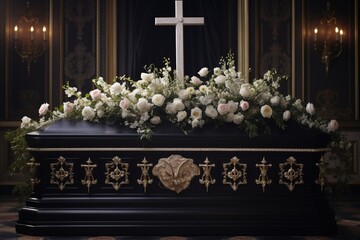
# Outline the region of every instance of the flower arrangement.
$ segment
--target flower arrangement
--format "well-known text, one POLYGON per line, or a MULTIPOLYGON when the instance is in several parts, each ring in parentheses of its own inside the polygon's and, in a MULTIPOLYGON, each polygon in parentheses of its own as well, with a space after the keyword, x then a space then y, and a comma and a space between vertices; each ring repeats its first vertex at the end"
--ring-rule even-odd
MULTIPOLYGON (((278 91, 281 81, 286 80, 286 76, 279 75, 274 69, 265 73, 262 79, 254 79, 251 84, 245 80, 246 75, 236 71, 234 64, 234 57, 230 52, 225 58, 221 58, 219 67, 215 67, 212 71, 205 67, 192 77, 186 76, 183 82, 176 80, 176 71, 171 68, 169 59, 164 59, 164 67, 158 68, 153 65, 145 66, 145 72, 141 74, 141 79, 136 81, 124 76, 115 79, 112 83, 108 83, 101 77, 93 80, 95 89, 84 95, 75 87, 64 86, 65 93, 71 101, 64 102, 62 106, 51 111, 48 103, 42 104, 39 109, 40 119, 37 121, 24 116, 21 125, 18 129, 7 134, 7 138, 11 141, 16 160, 12 167, 12 171, 23 172, 27 162, 30 157, 26 151, 25 134, 36 129, 62 118, 76 119, 99 123, 124 125, 137 130, 141 139, 151 139, 152 129, 162 122, 168 121, 178 126, 186 133, 195 128, 200 128, 208 124, 215 124, 232 123, 252 137, 265 133, 270 134, 269 120, 273 121, 277 127, 282 129, 286 128, 287 122, 291 119, 309 127, 318 129, 332 136, 331 148, 336 151, 337 155, 349 159, 347 152, 349 145, 345 138, 338 130, 338 122, 334 120, 326 121, 317 116, 313 103, 303 104, 302 100, 284 96, 278 91)), ((345 169, 348 159, 346 159, 341 169, 345 169)))

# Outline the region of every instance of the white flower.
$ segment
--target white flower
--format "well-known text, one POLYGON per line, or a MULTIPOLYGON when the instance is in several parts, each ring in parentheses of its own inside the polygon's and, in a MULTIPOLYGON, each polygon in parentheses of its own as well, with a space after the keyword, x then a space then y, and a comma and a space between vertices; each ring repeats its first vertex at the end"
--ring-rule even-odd
POLYGON ((152 80, 154 79, 154 74, 150 73, 141 73, 141 79, 149 83, 153 81, 152 80))
POLYGON ((275 106, 278 105, 279 105, 280 101, 280 97, 279 96, 275 96, 270 99, 271 104, 275 106))
POLYGON ((89 92, 89 93, 92 99, 92 100, 97 101, 101 99, 102 93, 101 95, 101 90, 97 89, 95 89, 89 92))
POLYGON ((285 110, 287 111, 284 111, 283 115, 283 119, 284 121, 288 121, 291 117, 291 112, 289 110, 285 110))
POLYGON ((130 104, 130 103, 129 99, 125 98, 123 98, 119 103, 119 107, 124 110, 127 110, 129 108, 130 104))
POLYGON ((206 85, 202 85, 199 87, 199 91, 203 93, 206 93, 208 91, 208 87, 206 85))
POLYGON ((244 119, 244 115, 240 113, 236 114, 235 114, 233 118, 233 122, 238 125, 241 124, 244 119))
POLYGON ((245 83, 241 85, 240 91, 240 95, 245 98, 249 98, 252 94, 251 88, 251 84, 247 83, 245 83))
POLYGON ((315 108, 313 104, 309 102, 308 104, 307 102, 306 108, 306 112, 310 114, 310 115, 314 115, 315 113, 315 108))
POLYGON ((96 112, 97 116, 100 118, 101 118, 105 115, 105 111, 102 109, 98 109, 96 112))
POLYGON ((240 108, 244 111, 246 111, 249 107, 249 102, 247 101, 241 100, 240 104, 240 108))
POLYGON ((229 108, 228 104, 222 103, 220 103, 219 105, 218 103, 217 110, 218 111, 220 115, 224 115, 228 113, 229 109, 229 108))
POLYGON ((191 110, 191 118, 195 120, 200 120, 202 117, 202 110, 200 108, 196 107, 192 109, 191 110))
POLYGON ((194 94, 195 92, 195 91, 194 87, 188 87, 187 89, 186 87, 186 92, 190 95, 194 94))
POLYGON ((197 119, 193 119, 191 123, 193 129, 194 128, 195 128, 199 126, 200 125, 200 121, 197 119))
POLYGON ((176 114, 177 112, 173 103, 168 102, 166 106, 165 110, 167 114, 172 115, 176 114))
POLYGON ((218 76, 219 75, 221 74, 221 69, 219 67, 215 67, 213 70, 214 74, 218 76))
POLYGON ((139 98, 139 99, 136 105, 137 109, 142 113, 148 112, 150 109, 152 105, 153 104, 150 104, 146 98, 139 98))
POLYGON ((201 69, 198 73, 201 77, 205 77, 209 72, 207 67, 205 67, 201 69))
POLYGON ((205 110, 205 112, 206 116, 207 116, 213 119, 216 119, 218 115, 218 112, 213 105, 208 105, 205 110))
POLYGON ((191 79, 191 83, 196 86, 198 86, 202 84, 203 83, 198 77, 194 76, 192 76, 191 79))
POLYGON ((180 122, 184 120, 187 116, 187 112, 185 111, 181 111, 177 113, 177 121, 180 122))
POLYGON ((210 104, 212 101, 213 100, 211 96, 209 95, 205 95, 207 96, 200 96, 199 98, 199 102, 200 100, 201 104, 205 106, 210 104))
POLYGON ((155 116, 151 118, 150 121, 152 124, 156 125, 161 123, 161 118, 159 116, 155 116))
POLYGON ((260 110, 261 114, 264 118, 271 118, 272 114, 272 108, 268 105, 263 105, 260 110))
POLYGON ((235 113, 238 109, 238 104, 239 106, 238 102, 234 102, 233 100, 230 100, 227 104, 229 108, 228 111, 230 113, 235 113))
POLYGON ((110 88, 110 93, 113 95, 120 95, 124 89, 125 88, 123 84, 122 86, 119 82, 115 82, 110 88))
POLYGON ((95 112, 94 109, 89 106, 85 106, 87 107, 84 107, 82 111, 82 115, 84 120, 89 120, 89 121, 93 120, 95 116, 95 112))
POLYGON ((69 114, 73 111, 74 107, 74 103, 68 102, 64 102, 63 105, 64 112, 65 114, 69 114))
POLYGON ((180 89, 178 92, 178 94, 179 98, 183 99, 187 99, 189 95, 189 92, 188 91, 184 89, 180 89))
POLYGON ((25 115, 22 119, 21 128, 29 128, 31 124, 31 121, 32 119, 26 116, 25 115))
POLYGON ((214 80, 215 82, 215 83, 219 85, 224 84, 226 80, 226 76, 222 75, 217 76, 214 80))
POLYGON ((173 101, 173 106, 176 111, 183 111, 185 108, 185 106, 180 98, 175 98, 173 101))
POLYGON ((159 94, 154 94, 156 95, 153 95, 152 99, 152 103, 157 106, 160 107, 164 104, 165 98, 163 95, 159 94))
POLYGON ((328 124, 328 130, 331 131, 335 131, 337 130, 339 126, 338 122, 334 119, 332 119, 328 124))
POLYGON ((48 112, 49 104, 47 103, 43 103, 40 107, 38 113, 39 111, 39 116, 43 116, 48 112))

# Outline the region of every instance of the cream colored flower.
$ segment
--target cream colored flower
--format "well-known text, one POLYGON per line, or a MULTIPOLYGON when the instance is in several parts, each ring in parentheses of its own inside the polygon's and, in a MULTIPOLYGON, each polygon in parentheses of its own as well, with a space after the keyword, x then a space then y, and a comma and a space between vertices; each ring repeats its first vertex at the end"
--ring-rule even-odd
POLYGON ((89 121, 93 120, 95 116, 95 112, 94 109, 89 106, 85 106, 87 107, 84 107, 82 111, 82 115, 84 120, 89 120, 89 121))
POLYGON ((152 103, 157 106, 160 107, 164 104, 165 98, 162 94, 156 94, 154 95, 153 95, 152 99, 152 103))
POLYGON ((264 118, 271 118, 272 114, 272 112, 273 112, 271 107, 268 105, 263 105, 260 110, 261 114, 264 118))
POLYGON ((202 110, 200 108, 196 107, 192 109, 191 110, 191 118, 194 119, 198 120, 202 119, 202 110))

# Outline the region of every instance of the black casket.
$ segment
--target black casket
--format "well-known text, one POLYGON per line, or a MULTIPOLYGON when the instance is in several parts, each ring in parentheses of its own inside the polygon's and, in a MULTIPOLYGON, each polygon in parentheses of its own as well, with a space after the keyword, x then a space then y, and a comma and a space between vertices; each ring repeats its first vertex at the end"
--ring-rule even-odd
POLYGON ((327 150, 328 137, 324 134, 293 122, 284 130, 273 130, 271 135, 250 138, 233 125, 227 125, 217 128, 208 128, 198 129, 186 135, 178 128, 170 124, 163 124, 155 129, 151 140, 142 140, 136 131, 123 126, 110 126, 82 121, 74 121, 63 119, 52 124, 45 128, 29 133, 26 137, 30 151, 34 157, 29 163, 34 191, 31 197, 20 211, 16 229, 18 233, 33 235, 181 235, 189 236, 200 235, 220 235, 224 236, 239 235, 329 235, 337 233, 335 217, 322 190, 324 186, 324 171, 322 157, 327 150))

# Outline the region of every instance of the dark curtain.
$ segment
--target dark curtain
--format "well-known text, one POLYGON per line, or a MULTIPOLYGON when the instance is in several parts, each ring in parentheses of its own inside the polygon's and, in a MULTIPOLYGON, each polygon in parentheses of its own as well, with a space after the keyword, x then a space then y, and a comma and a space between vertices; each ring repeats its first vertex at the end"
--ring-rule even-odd
MULTIPOLYGON (((174 17, 175 13, 175 1, 167 0, 117 0, 117 14, 118 18, 117 27, 118 33, 117 37, 118 41, 117 49, 118 75, 126 75, 131 77, 136 80, 140 77, 140 73, 144 70, 144 66, 153 63, 160 67, 163 66, 163 57, 170 58, 172 67, 175 68, 175 26, 155 26, 155 17, 174 17)), ((218 66, 219 58, 226 55, 231 49, 236 55, 237 49, 237 0, 185 0, 183 4, 184 17, 204 17, 205 21, 205 26, 184 26, 184 43, 185 75, 194 75, 204 66, 211 68, 218 66)))

